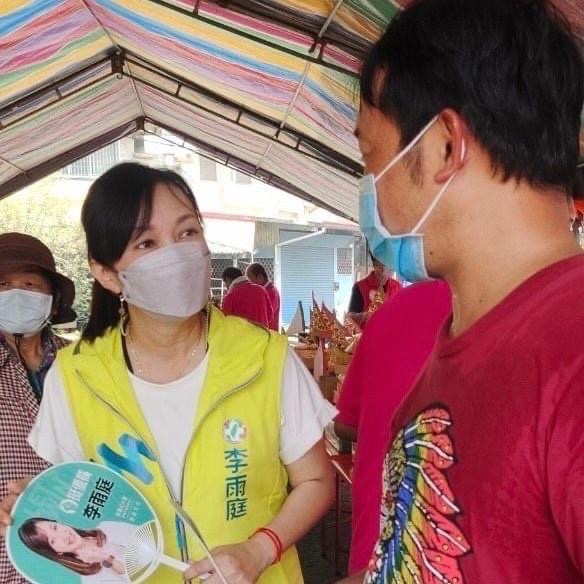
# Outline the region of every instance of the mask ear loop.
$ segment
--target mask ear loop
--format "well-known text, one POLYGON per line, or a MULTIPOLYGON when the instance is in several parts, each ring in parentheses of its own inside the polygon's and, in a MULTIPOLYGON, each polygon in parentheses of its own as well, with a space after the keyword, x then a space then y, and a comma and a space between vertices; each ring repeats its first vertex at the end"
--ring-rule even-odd
MULTIPOLYGON (((458 170, 450 177, 440 190, 429 207, 416 225, 411 232, 413 234, 417 234, 439 202, 446 191, 458 173, 458 170)), ((464 160, 466 150, 466 146, 464 140, 463 140, 461 148, 461 164, 464 160)))
MULTIPOLYGON (((377 176, 373 177, 373 181, 374 185, 394 166, 409 152, 412 150, 429 129, 437 120, 439 116, 437 115, 432 118, 403 150, 383 168, 381 172, 377 176)), ((373 189, 374 193, 374 219, 375 225, 380 234, 386 238, 396 237, 390 233, 383 224, 379 215, 378 206, 378 196, 377 189, 373 189)))
POLYGON ((401 152, 386 165, 374 179, 375 184, 394 166, 409 152, 410 152, 424 135, 437 120, 438 118, 438 114, 431 119, 413 139, 401 152))

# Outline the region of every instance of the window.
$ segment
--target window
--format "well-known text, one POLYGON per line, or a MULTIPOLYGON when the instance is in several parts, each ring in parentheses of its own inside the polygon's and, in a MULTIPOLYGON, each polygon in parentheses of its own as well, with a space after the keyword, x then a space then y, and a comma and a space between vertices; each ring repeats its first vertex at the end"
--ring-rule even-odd
POLYGON ((145 145, 144 136, 142 135, 137 135, 133 137, 134 147, 134 153, 137 154, 144 154, 145 152, 145 145))
POLYGON ((117 142, 104 147, 100 150, 65 167, 61 171, 61 175, 76 178, 91 178, 99 176, 119 162, 119 146, 117 142))
POLYGON ((165 168, 172 169, 176 168, 177 164, 176 163, 176 158, 174 154, 172 153, 165 153, 163 156, 163 167, 165 168))
POLYGON ((200 165, 200 179, 203 181, 217 181, 217 166, 214 161, 203 157, 199 157, 200 165))
POLYGON ((353 275, 353 248, 337 248, 337 275, 353 275))
POLYGON ((234 173, 234 182, 237 184, 246 185, 250 185, 252 181, 251 177, 248 175, 241 173, 237 171, 233 171, 234 173))

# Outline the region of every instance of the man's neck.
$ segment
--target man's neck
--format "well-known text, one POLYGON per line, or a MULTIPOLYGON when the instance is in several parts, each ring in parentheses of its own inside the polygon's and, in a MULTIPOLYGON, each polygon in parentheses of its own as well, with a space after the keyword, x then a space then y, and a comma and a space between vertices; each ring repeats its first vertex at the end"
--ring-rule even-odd
POLYGON ((558 241, 552 245, 548 240, 545 247, 536 244, 532 250, 506 248, 500 253, 494 250, 479 257, 466 268, 461 267, 460 275, 454 274, 448 280, 453 292, 453 320, 451 332, 453 336, 461 334, 497 305, 510 293, 537 272, 557 262, 582 252, 575 242, 569 241, 564 242, 558 241))
POLYGON ((451 334, 455 336, 462 333, 499 303, 516 288, 537 272, 557 262, 582 252, 569 228, 569 218, 567 208, 557 194, 533 193, 522 201, 526 209, 519 209, 512 204, 499 211, 491 209, 491 215, 468 228, 466 234, 466 245, 459 245, 460 253, 444 274, 453 291, 453 320, 451 334))
POLYGON ((248 279, 246 276, 241 276, 233 280, 233 281, 230 287, 230 289, 234 288, 239 285, 250 281, 248 279))

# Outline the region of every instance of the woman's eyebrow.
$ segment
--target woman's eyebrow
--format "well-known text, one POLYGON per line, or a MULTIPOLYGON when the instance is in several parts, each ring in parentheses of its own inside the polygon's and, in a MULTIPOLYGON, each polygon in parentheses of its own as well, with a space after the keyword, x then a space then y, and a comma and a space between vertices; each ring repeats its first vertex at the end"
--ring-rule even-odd
POLYGON ((183 215, 177 219, 176 224, 177 226, 184 222, 195 218, 193 213, 189 213, 183 215))

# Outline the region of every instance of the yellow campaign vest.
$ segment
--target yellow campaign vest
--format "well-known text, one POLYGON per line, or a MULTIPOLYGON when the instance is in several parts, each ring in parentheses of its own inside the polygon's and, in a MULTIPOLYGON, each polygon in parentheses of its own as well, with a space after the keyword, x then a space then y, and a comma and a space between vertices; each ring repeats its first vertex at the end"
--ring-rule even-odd
MULTIPOLYGON (((235 317, 225 317, 219 310, 211 309, 209 320, 209 363, 196 414, 195 429, 184 463, 181 499, 182 506, 195 522, 209 548, 245 541, 259 527, 268 524, 281 508, 287 495, 288 477, 279 457, 279 438, 281 419, 281 385, 287 348, 286 339, 235 317)), ((81 342, 60 352, 57 361, 85 456, 117 470, 143 493, 153 506, 162 524, 165 543, 165 553, 172 556, 198 560, 205 556, 188 528, 178 521, 169 500, 173 498, 157 459, 156 446, 136 399, 125 363, 120 331, 115 327, 93 343, 81 342)), ((303 580, 296 550, 292 547, 283 556, 281 561, 264 572, 258 582, 262 584, 301 584, 303 580)), ((181 573, 161 565, 147 581, 153 584, 183 583, 181 573)))

